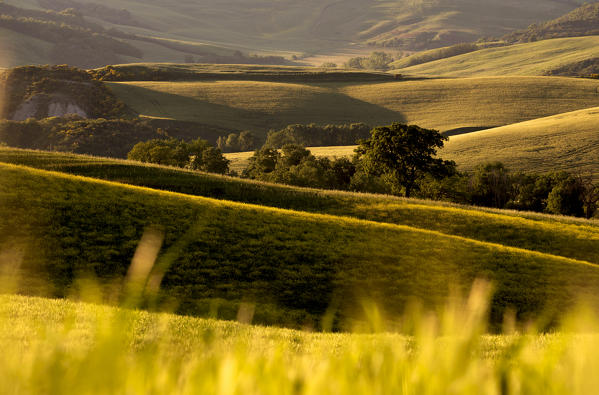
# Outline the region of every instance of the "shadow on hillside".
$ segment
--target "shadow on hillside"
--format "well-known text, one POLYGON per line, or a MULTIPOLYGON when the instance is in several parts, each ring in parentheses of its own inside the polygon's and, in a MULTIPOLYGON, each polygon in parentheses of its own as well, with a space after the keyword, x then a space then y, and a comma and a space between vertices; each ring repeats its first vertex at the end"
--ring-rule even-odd
POLYGON ((339 124, 363 122, 373 126, 395 122, 405 122, 405 117, 402 113, 350 97, 338 92, 315 91, 305 92, 299 90, 295 96, 290 94, 265 110, 251 110, 219 104, 198 98, 192 98, 171 93, 161 92, 143 87, 120 84, 109 84, 115 93, 136 112, 145 116, 192 122, 237 130, 251 130, 264 133, 271 129, 279 129, 291 124, 339 124))
POLYGON ((498 125, 496 126, 482 126, 464 127, 456 128, 445 131, 442 134, 448 137, 453 136, 464 134, 471 133, 494 128, 499 127, 498 125))

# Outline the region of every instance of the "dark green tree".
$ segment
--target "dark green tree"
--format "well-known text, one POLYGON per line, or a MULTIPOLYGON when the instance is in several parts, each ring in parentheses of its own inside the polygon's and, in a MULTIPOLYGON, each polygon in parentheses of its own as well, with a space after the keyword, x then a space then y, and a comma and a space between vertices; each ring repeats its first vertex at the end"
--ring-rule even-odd
POLYGON ((583 196, 585 192, 584 187, 575 177, 567 173, 563 173, 561 178, 552 190, 548 197, 547 204, 547 210, 549 213, 573 216, 581 217, 585 215, 583 196))
POLYGON ((219 148, 212 147, 208 147, 197 154, 192 155, 188 165, 190 169, 203 171, 213 173, 224 174, 228 172, 230 161, 223 156, 219 148))
POLYGON ((489 207, 504 208, 512 196, 512 180, 508 170, 501 162, 494 162, 481 165, 476 169, 471 182, 472 186, 472 203, 476 205, 489 207))
POLYGON ((402 192, 407 198, 418 188, 418 181, 427 175, 439 178, 451 175, 455 172, 455 162, 447 161, 435 157, 438 148, 442 148, 447 138, 435 130, 426 129, 413 125, 407 125, 395 123, 390 126, 377 127, 371 131, 371 137, 366 140, 361 140, 356 152, 357 158, 360 162, 364 171, 371 175, 382 176, 390 183, 394 193, 398 194, 402 192))
POLYGON ((246 178, 264 180, 264 175, 273 172, 281 155, 276 149, 267 148, 263 148, 254 152, 254 155, 249 159, 249 163, 247 167, 243 172, 242 176, 246 178))

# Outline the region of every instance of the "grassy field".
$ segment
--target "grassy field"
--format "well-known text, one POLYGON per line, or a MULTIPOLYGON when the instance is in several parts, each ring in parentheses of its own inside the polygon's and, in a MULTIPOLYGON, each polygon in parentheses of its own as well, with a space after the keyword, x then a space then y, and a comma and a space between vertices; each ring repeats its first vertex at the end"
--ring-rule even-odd
POLYGON ((373 125, 388 124, 392 122, 407 122, 444 131, 469 127, 496 127, 599 105, 599 81, 566 78, 540 77, 496 77, 489 78, 445 79, 375 83, 290 83, 259 81, 150 82, 109 83, 115 94, 138 113, 147 116, 198 122, 241 130, 248 129, 263 133, 272 128, 281 128, 294 123, 340 124, 354 122, 363 122, 373 125))
POLYGON ((175 192, 271 207, 357 218, 379 222, 403 225, 499 244, 592 262, 599 264, 599 253, 595 247, 599 238, 596 221, 585 221, 573 218, 451 205, 438 202, 410 200, 386 196, 316 190, 263 183, 134 162, 111 160, 85 156, 0 148, 0 162, 22 165, 175 192))
POLYGON ((484 49, 469 53, 405 68, 401 67, 401 61, 395 63, 398 72, 410 75, 427 76, 462 77, 497 76, 507 75, 536 76, 542 75, 547 71, 555 69, 562 66, 592 58, 599 57, 599 36, 594 36, 554 39, 522 44, 512 45, 504 47, 484 49))
MULTIPOLYGON (((491 308, 491 320, 496 325, 502 320, 506 308, 514 309, 521 318, 545 312, 552 318, 580 298, 595 300, 599 285, 599 266, 583 261, 484 242, 403 225, 387 224, 335 216, 284 210, 183 195, 3 164, 1 168, 2 190, 0 209, 3 221, 0 231, 2 249, 20 257, 24 282, 17 288, 25 292, 64 296, 76 288, 76 278, 83 276, 97 276, 108 291, 122 280, 145 228, 164 235, 162 250, 158 241, 153 247, 161 251, 150 284, 161 284, 157 299, 160 306, 176 301, 176 312, 199 315, 208 314, 219 300, 218 316, 229 319, 234 318, 241 302, 255 302, 255 322, 288 326, 320 325, 325 312, 333 308, 340 327, 360 317, 355 310, 363 299, 375 301, 391 314, 399 314, 413 297, 430 306, 441 304, 453 288, 468 288, 477 277, 489 278, 496 288, 491 308)), ((581 227, 577 236, 585 237, 585 227, 581 227)))
MULTIPOLYGON (((599 341, 596 334, 587 333, 597 325, 586 316, 579 315, 563 328, 568 332, 541 336, 531 331, 498 336, 483 336, 486 309, 484 289, 472 293, 468 302, 458 302, 446 307, 437 318, 415 314, 408 320, 413 328, 408 336, 379 333, 369 334, 333 334, 311 333, 119 309, 74 302, 0 295, 0 345, 4 351, 0 356, 0 391, 10 393, 121 393, 322 394, 417 394, 446 392, 465 394, 539 393, 548 394, 592 394, 599 383, 596 375, 599 341)), ((373 312, 369 331, 381 330, 380 321, 373 312)))
POLYGON ((9 68, 25 64, 46 64, 48 58, 47 54, 51 48, 51 44, 7 29, 0 28, 0 67, 5 68, 9 68))
POLYGON ((592 108, 487 130, 452 137, 440 154, 459 163, 463 169, 471 169, 480 163, 487 161, 500 161, 508 165, 511 169, 527 171, 544 172, 563 170, 573 172, 592 173, 599 178, 599 133, 596 128, 599 118, 599 108, 592 108))

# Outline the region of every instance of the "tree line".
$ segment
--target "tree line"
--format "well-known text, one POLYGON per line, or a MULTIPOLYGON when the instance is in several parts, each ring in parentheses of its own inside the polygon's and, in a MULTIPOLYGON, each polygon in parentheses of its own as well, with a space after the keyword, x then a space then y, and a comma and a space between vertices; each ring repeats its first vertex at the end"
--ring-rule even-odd
POLYGON ((226 153, 251 151, 261 148, 265 148, 280 149, 289 144, 307 147, 312 146, 340 146, 355 145, 359 139, 369 138, 371 127, 363 123, 357 123, 337 125, 328 124, 324 126, 313 124, 293 124, 279 130, 270 130, 267 135, 265 140, 254 133, 250 131, 234 132, 227 135, 219 137, 217 141, 217 147, 226 153))
MULTIPOLYGON (((297 144, 286 144, 280 149, 265 146, 255 151, 247 167, 240 176, 244 178, 305 187, 388 194, 437 200, 495 208, 522 210, 591 218, 596 215, 599 203, 599 184, 589 175, 556 172, 545 174, 511 172, 501 163, 482 164, 472 172, 460 172, 454 162, 437 157, 437 152, 448 138, 437 131, 411 125, 395 124, 374 128, 367 139, 361 139, 352 158, 338 158, 316 157, 306 148, 297 144)), ((128 155, 129 159, 175 166, 224 174, 228 172, 228 162, 222 154, 221 150, 200 139, 187 143, 181 140, 154 139, 143 143, 138 143, 128 155)))
POLYGON ((442 148, 447 138, 436 131, 400 124, 373 128, 370 138, 361 140, 352 158, 317 158, 301 145, 287 144, 280 150, 265 147, 256 151, 242 177, 271 182, 328 189, 387 194, 436 200, 487 207, 549 213, 590 218, 596 215, 599 202, 599 184, 589 175, 556 172, 544 174, 512 172, 501 162, 481 164, 473 172, 459 172, 455 163, 436 157, 437 149, 442 148))

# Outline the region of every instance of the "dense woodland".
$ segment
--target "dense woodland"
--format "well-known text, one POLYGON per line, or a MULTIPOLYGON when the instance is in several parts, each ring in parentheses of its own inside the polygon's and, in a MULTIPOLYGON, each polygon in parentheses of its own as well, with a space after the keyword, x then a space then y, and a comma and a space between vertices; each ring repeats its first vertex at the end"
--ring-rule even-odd
POLYGON ((206 141, 201 139, 197 139, 187 142, 173 138, 168 139, 154 139, 136 144, 127 155, 128 159, 143 162, 185 168, 193 170, 198 170, 213 173, 224 174, 228 172, 229 168, 229 161, 223 157, 222 152, 217 148, 213 147, 206 141))

